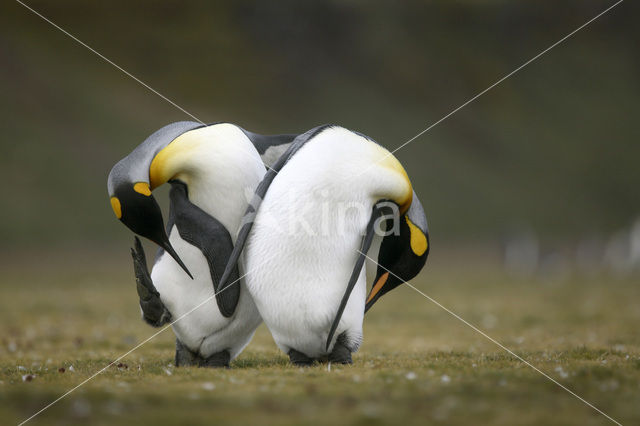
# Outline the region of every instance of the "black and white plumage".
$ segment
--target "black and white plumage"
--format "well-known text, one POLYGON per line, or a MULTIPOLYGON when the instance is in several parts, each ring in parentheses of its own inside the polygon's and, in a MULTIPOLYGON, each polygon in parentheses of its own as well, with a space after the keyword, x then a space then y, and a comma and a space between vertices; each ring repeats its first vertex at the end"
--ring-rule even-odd
MULTIPOLYGON (((251 195, 264 175, 265 169, 259 151, 270 154, 282 144, 290 143, 294 135, 263 136, 255 134, 229 123, 218 123, 206 126, 192 122, 172 123, 157 131, 114 167, 109 175, 108 186, 112 206, 117 217, 134 232, 159 244, 161 249, 149 275, 142 247, 138 242, 132 252, 139 296, 144 320, 155 326, 180 318, 173 326, 177 339, 176 364, 181 365, 226 365, 239 354, 249 341, 261 320, 257 310, 241 279, 223 292, 217 287, 234 244, 237 230, 251 195), (167 182, 171 182, 170 203, 170 216, 165 233, 161 211, 150 191, 167 182), (216 297, 204 303, 215 291, 216 297)), ((241 262, 230 273, 231 281, 237 281, 244 268, 241 262)))
POLYGON ((252 204, 249 208, 221 284, 221 289, 230 284, 231 271, 244 248, 245 267, 251 271, 245 283, 277 344, 295 364, 307 365, 315 359, 327 358, 335 362, 351 362, 351 353, 357 350, 362 340, 362 324, 364 313, 384 294, 401 283, 414 277, 425 264, 429 248, 426 218, 405 171, 394 156, 367 137, 338 126, 320 126, 297 137, 268 172, 258 187, 252 204), (377 274, 368 297, 366 297, 366 275, 363 267, 365 254, 371 246, 377 226, 395 227, 376 244, 379 248, 377 274), (356 207, 357 212, 349 212, 350 203, 356 207))

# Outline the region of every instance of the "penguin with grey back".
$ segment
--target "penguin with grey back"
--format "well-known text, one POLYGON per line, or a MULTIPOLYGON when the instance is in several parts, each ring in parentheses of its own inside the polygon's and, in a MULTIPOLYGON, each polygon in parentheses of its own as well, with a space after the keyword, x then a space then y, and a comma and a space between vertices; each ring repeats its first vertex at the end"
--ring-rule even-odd
POLYGON ((161 246, 150 274, 141 241, 136 236, 132 255, 140 305, 144 321, 157 328, 172 321, 176 337, 176 365, 227 366, 249 342, 261 319, 249 294, 242 289, 243 283, 240 277, 241 264, 237 264, 229 274, 232 284, 222 292, 219 283, 233 247, 236 233, 247 204, 246 191, 253 192, 266 171, 259 154, 272 154, 281 145, 289 143, 296 135, 260 136, 228 123, 205 125, 193 122, 177 122, 164 127, 150 136, 130 154, 115 165, 108 178, 108 188, 112 207, 117 217, 136 234, 147 238, 161 246), (171 183, 169 219, 165 228, 160 207, 150 192, 165 182, 171 183), (214 293, 216 301, 209 301, 214 293))
POLYGON ((278 346, 298 365, 311 365, 316 359, 342 363, 352 363, 351 355, 361 345, 363 316, 382 296, 402 283, 415 277, 425 264, 429 251, 429 237, 426 216, 404 169, 393 155, 366 136, 337 126, 326 125, 310 130, 296 138, 267 173, 256 190, 253 201, 248 207, 232 253, 220 283, 221 290, 232 284, 233 270, 244 249, 245 266, 253 272, 246 280, 246 286, 278 346), (376 276, 367 297, 363 265, 374 240, 379 243, 376 276), (362 208, 360 214, 355 216, 338 208, 346 203, 354 203, 362 208), (306 224, 305 230, 291 229, 288 225, 301 222, 306 224), (330 220, 340 221, 341 227, 335 226, 330 220))

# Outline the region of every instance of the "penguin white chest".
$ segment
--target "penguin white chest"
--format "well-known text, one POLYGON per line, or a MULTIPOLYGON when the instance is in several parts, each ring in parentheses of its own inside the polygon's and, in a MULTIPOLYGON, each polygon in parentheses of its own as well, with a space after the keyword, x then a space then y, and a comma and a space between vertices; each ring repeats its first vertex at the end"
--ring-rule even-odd
MULTIPOLYGON (((292 182, 287 181, 288 174, 295 171, 293 167, 282 171, 283 184, 273 185, 262 204, 247 244, 245 255, 247 272, 246 284, 263 319, 269 328, 278 346, 287 354, 291 348, 310 357, 319 357, 327 354, 326 341, 358 256, 362 238, 362 232, 366 227, 371 208, 364 199, 362 211, 343 211, 350 206, 337 207, 335 200, 324 199, 316 193, 301 194, 291 201, 290 191, 299 194, 292 182)), ((344 334, 355 351, 362 341, 362 326, 366 288, 366 272, 362 269, 334 336, 344 334)))
POLYGON ((215 299, 211 297, 213 293, 213 289, 208 262, 200 250, 182 239, 175 226, 170 232, 170 241, 173 246, 193 275, 193 280, 189 279, 172 258, 165 253, 159 258, 153 268, 151 276, 154 283, 161 296, 162 301, 171 313, 174 320, 181 318, 173 326, 175 333, 184 344, 191 348, 199 346, 203 338, 224 327, 229 320, 221 315, 215 299))
POLYGON ((228 350, 233 360, 249 342, 261 320, 254 303, 242 282, 234 284, 242 286, 240 298, 234 315, 229 318, 223 316, 218 308, 214 293, 209 264, 200 250, 182 239, 175 225, 170 234, 170 242, 193 274, 194 280, 190 279, 180 267, 168 254, 164 253, 154 265, 151 276, 163 302, 172 315, 175 322, 172 327, 179 340, 191 350, 205 357, 223 350, 228 350))
POLYGON ((311 133, 305 144, 298 147, 273 179, 260 206, 245 248, 247 274, 246 283, 259 311, 279 347, 286 353, 300 352, 309 359, 331 354, 337 338, 342 337, 341 346, 352 353, 361 344, 366 290, 366 270, 359 267, 355 281, 349 280, 356 267, 366 230, 370 244, 371 229, 367 229, 373 214, 373 207, 381 200, 391 200, 400 207, 410 202, 411 186, 404 170, 390 153, 363 136, 340 127, 326 127, 315 133, 311 133), (342 315, 337 315, 349 284, 353 286, 342 315), (327 349, 327 341, 333 322, 338 318, 337 328, 327 349))
MULTIPOLYGON (((356 260, 360 237, 354 234, 353 238, 332 241, 315 239, 304 242, 297 238, 279 238, 276 245, 268 239, 254 238, 249 241, 247 247, 247 270, 251 272, 246 277, 247 287, 252 295, 260 313, 279 347, 286 353, 292 348, 311 357, 318 357, 327 354, 325 344, 332 322, 335 317, 356 260)), ((348 339, 356 349, 362 340, 362 325, 366 287, 365 272, 363 268, 347 305, 337 330, 336 336, 346 331, 348 339)))

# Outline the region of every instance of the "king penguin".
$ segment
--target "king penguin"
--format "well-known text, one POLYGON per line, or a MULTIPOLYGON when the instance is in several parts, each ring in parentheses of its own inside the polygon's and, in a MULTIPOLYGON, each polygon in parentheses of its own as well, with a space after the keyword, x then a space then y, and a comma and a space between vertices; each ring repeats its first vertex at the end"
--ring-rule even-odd
POLYGON ((362 326, 364 314, 385 293, 416 276, 425 264, 429 251, 429 236, 425 212, 403 167, 391 153, 366 136, 338 126, 326 125, 311 130, 297 137, 268 172, 258 187, 252 203, 248 208, 234 249, 220 284, 223 289, 230 283, 231 272, 244 248, 245 267, 252 272, 246 278, 246 286, 279 348, 297 365, 310 365, 317 359, 340 363, 352 363, 352 352, 357 351, 363 339, 362 326), (377 259, 377 272, 370 291, 366 297, 366 275, 363 267, 368 252, 377 259))
POLYGON ((248 344, 261 320, 250 294, 246 291, 242 277, 244 266, 240 261, 230 272, 230 285, 222 292, 218 285, 233 247, 241 220, 251 194, 266 173, 261 156, 274 157, 292 141, 295 135, 264 136, 252 133, 230 123, 216 123, 208 125, 192 122, 180 122, 167 125, 154 133, 128 155, 114 166, 109 175, 108 184, 111 205, 117 218, 135 233, 156 242, 160 247, 150 275, 140 240, 136 237, 132 256, 143 319, 156 328, 171 321, 176 338, 176 366, 190 365, 218 367, 227 366, 248 344), (166 182, 171 183, 169 219, 165 229, 161 211, 151 192, 166 182))

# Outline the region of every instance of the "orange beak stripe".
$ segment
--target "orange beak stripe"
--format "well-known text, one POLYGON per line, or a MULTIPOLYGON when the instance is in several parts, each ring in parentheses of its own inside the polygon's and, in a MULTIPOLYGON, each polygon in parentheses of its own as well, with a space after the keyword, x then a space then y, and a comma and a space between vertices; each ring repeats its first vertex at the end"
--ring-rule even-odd
POLYGON ((376 295, 379 292, 386 282, 388 278, 389 274, 389 272, 385 272, 378 280, 374 285, 370 294, 366 302, 367 303, 369 303, 376 295))

